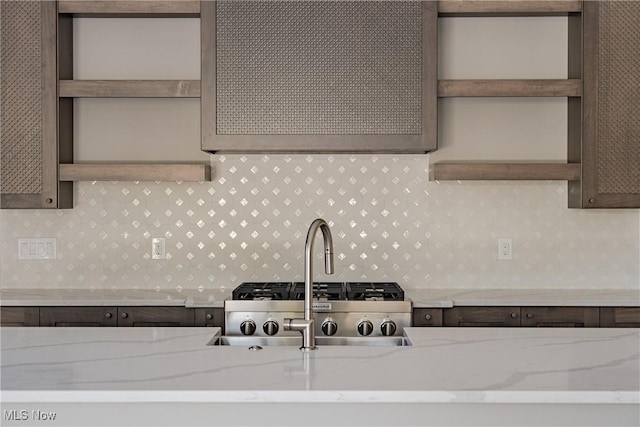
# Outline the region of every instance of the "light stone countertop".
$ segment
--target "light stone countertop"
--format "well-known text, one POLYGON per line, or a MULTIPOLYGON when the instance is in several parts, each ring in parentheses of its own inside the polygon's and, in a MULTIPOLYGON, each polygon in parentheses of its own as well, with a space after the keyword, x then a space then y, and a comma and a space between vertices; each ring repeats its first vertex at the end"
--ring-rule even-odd
POLYGON ((466 306, 612 306, 628 306, 635 307, 640 306, 640 289, 635 290, 629 289, 405 289, 405 296, 413 300, 415 308, 466 306))
POLYGON ((569 409, 580 426, 580 416, 590 414, 591 405, 618 420, 608 419, 609 425, 638 425, 640 418, 640 329, 496 328, 407 328, 405 332, 412 345, 407 347, 368 347, 326 346, 307 354, 294 347, 267 347, 259 351, 250 351, 246 347, 208 346, 219 328, 3 328, 1 335, 2 397, 4 409, 27 407, 32 404, 65 409, 64 405, 79 402, 96 411, 119 404, 150 404, 177 405, 174 410, 180 411, 183 404, 292 403, 343 403, 440 405, 433 409, 459 411, 462 404, 524 405, 534 409, 543 403, 569 409))
MULTIPOLYGON (((461 289, 405 289, 405 296, 411 299, 415 308, 444 308, 456 306, 636 306, 640 306, 640 290, 622 289, 461 289)), ((94 290, 62 288, 64 289, 0 289, 0 305, 5 306, 182 306, 193 308, 223 307, 225 298, 231 298, 230 291, 184 289, 180 291, 172 290, 94 290)))
POLYGON ((98 289, 94 290, 71 288, 49 289, 0 289, 0 306, 175 306, 198 307, 223 307, 225 298, 230 298, 230 293, 210 290, 202 291, 195 289, 186 289, 182 291, 161 289, 157 290, 149 289, 98 289))

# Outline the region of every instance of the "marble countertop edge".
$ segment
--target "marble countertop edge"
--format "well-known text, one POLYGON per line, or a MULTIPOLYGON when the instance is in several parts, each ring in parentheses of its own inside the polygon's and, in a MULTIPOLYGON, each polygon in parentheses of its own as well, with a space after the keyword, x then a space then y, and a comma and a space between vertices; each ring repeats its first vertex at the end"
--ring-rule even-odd
POLYGON ((34 390, 8 391, 2 390, 2 402, 7 403, 38 402, 43 403, 224 403, 255 402, 278 403, 360 403, 364 402, 373 403, 491 403, 500 404, 507 403, 536 404, 540 403, 551 404, 627 404, 636 405, 640 404, 640 392, 636 391, 520 391, 514 390, 492 391, 424 391, 402 390, 393 391, 365 390, 347 390, 331 391, 309 390, 247 390, 191 391, 187 390, 95 391, 64 391, 34 390))

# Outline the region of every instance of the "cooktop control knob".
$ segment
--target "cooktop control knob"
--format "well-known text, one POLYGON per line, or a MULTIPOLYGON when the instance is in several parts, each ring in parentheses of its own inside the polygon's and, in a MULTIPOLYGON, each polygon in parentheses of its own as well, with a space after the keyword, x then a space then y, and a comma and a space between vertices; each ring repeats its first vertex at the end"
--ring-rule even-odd
POLYGON ((267 335, 271 336, 276 335, 279 329, 279 325, 277 321, 273 320, 267 320, 263 325, 263 330, 267 335))
POLYGON ((373 331, 373 325, 370 321, 366 320, 363 320, 358 324, 357 329, 358 333, 362 336, 366 336, 370 335, 373 331))
POLYGON ((330 318, 327 318, 322 324, 321 328, 324 335, 327 336, 332 336, 336 334, 338 327, 337 328, 337 323, 330 318))
POLYGON ((256 325, 254 321, 250 319, 246 319, 248 320, 243 321, 240 326, 240 329, 243 335, 252 335, 255 333, 256 329, 256 325))
POLYGON ((391 320, 386 320, 382 322, 381 327, 381 333, 385 336, 391 336, 395 335, 397 328, 396 323, 391 320))

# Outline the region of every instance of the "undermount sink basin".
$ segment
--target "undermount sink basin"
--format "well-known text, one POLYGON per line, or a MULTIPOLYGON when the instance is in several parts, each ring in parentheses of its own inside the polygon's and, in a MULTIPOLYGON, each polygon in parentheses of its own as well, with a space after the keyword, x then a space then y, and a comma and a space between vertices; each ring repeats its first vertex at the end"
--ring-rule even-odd
MULTIPOLYGON (((277 337, 251 336, 219 336, 209 342, 209 345, 236 346, 243 346, 247 347, 258 346, 262 347, 271 346, 285 346, 300 347, 302 344, 302 337, 295 336, 277 337)), ((411 344, 403 336, 393 336, 391 337, 316 337, 316 346, 320 347, 325 346, 381 346, 385 347, 396 346, 406 346, 411 344)))

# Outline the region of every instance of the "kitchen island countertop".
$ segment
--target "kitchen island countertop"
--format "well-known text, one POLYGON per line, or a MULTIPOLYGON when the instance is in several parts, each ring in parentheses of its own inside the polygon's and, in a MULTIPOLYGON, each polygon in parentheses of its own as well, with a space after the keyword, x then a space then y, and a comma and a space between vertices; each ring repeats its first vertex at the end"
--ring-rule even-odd
MULTIPOLYGON (((123 423, 139 417, 138 425, 152 425, 147 412, 189 415, 170 424, 170 414, 163 425, 194 425, 206 418, 209 424, 294 425, 305 405, 327 405, 325 414, 310 425, 339 425, 351 416, 367 425, 432 425, 462 425, 483 412, 494 425, 544 425, 546 415, 554 423, 571 413, 571 425, 637 425, 640 420, 640 329, 408 328, 405 333, 412 347, 365 347, 327 346, 306 354, 295 347, 267 347, 258 351, 237 347, 207 345, 220 330, 216 328, 5 328, 1 330, 3 410, 38 407, 58 411, 65 425, 89 425, 95 415, 118 426, 118 408, 128 408, 123 423), (506 411, 524 411, 522 420, 508 418, 508 424, 497 424, 506 411), (384 420, 377 411, 402 409, 402 416, 384 420), (259 405, 261 416, 238 408, 239 404, 259 405), (294 404, 298 405, 285 414, 282 410, 294 404)), ((6 425, 30 425, 5 419, 6 425)))

